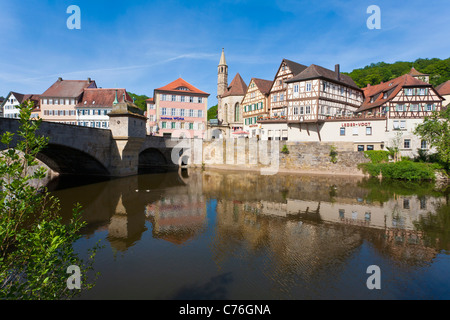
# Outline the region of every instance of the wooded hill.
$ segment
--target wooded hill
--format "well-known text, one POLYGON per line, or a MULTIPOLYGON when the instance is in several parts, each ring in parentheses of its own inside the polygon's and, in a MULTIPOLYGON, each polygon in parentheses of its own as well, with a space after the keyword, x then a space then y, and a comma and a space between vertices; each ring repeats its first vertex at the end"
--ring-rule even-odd
POLYGON ((407 62, 399 61, 391 64, 383 62, 373 63, 363 68, 353 70, 352 72, 348 73, 343 72, 351 77, 360 88, 364 88, 369 84, 374 85, 391 80, 405 74, 410 73, 412 66, 419 72, 430 75, 430 83, 435 87, 444 82, 450 79, 450 58, 443 60, 438 58, 426 59, 420 58, 413 62, 407 62))

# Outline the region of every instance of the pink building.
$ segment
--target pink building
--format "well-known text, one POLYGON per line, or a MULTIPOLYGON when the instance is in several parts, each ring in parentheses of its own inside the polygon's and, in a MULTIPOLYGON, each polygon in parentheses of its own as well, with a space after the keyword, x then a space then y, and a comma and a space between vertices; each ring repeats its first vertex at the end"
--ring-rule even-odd
POLYGON ((204 138, 207 120, 207 107, 209 94, 198 89, 181 78, 180 78, 163 87, 154 90, 154 97, 147 100, 148 133, 152 135, 178 137, 182 136, 190 138, 204 138))

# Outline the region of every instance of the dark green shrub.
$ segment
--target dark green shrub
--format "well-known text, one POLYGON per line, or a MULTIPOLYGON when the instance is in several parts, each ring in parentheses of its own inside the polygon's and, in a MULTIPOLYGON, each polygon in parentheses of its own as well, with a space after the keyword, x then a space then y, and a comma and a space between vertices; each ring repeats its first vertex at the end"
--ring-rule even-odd
POLYGON ((359 167, 363 172, 368 174, 373 177, 377 177, 381 174, 383 178, 395 179, 412 180, 434 180, 435 178, 434 170, 433 166, 428 164, 422 163, 418 163, 406 160, 393 163, 380 163, 376 164, 372 163, 361 164, 359 167))

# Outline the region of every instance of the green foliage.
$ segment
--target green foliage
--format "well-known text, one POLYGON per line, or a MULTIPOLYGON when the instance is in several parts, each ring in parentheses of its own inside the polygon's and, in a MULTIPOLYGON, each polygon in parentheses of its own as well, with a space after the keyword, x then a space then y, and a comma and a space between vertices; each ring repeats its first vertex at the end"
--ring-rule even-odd
POLYGON ((425 117, 424 121, 416 127, 414 133, 420 136, 424 140, 428 142, 430 146, 436 148, 439 161, 445 164, 446 169, 449 170, 450 168, 450 108, 446 108, 438 112, 434 112, 430 117, 425 117))
POLYGON ((385 82, 410 72, 412 67, 413 67, 420 72, 430 75, 430 82, 434 87, 450 79, 450 58, 443 60, 437 58, 429 59, 420 59, 420 58, 413 62, 401 62, 401 61, 390 64, 383 62, 373 63, 370 65, 360 69, 356 69, 349 73, 347 73, 355 82, 360 88, 365 87, 369 84, 374 85, 378 84, 382 81, 385 82))
POLYGON ((358 166, 363 172, 368 174, 373 177, 377 177, 381 174, 383 178, 394 179, 399 179, 411 181, 416 180, 435 180, 435 175, 434 171, 435 169, 432 165, 424 163, 420 163, 404 160, 406 161, 400 161, 393 163, 365 163, 358 166))
POLYGON ((391 152, 383 150, 367 150, 369 151, 364 151, 364 154, 366 158, 370 159, 372 163, 376 164, 380 163, 389 162, 389 157, 391 154, 391 152))
POLYGON ((128 93, 133 100, 134 98, 134 102, 138 108, 144 111, 147 111, 147 105, 146 100, 150 98, 149 97, 145 95, 139 95, 132 93, 128 92, 128 93))
POLYGON ((333 145, 331 146, 330 147, 330 153, 329 155, 331 159, 332 164, 333 163, 337 163, 337 155, 338 155, 336 147, 333 145))
POLYGON ((289 150, 287 146, 288 145, 284 145, 281 151, 281 153, 285 154, 289 154, 289 150))
MULTIPOLYGON (((45 175, 45 170, 41 168, 37 170, 29 170, 37 165, 36 156, 47 144, 47 139, 34 134, 42 121, 29 121, 33 104, 29 102, 25 105, 20 107, 20 127, 17 133, 20 139, 15 148, 11 147, 14 134, 7 132, 1 137, 1 141, 8 149, 0 154, 0 299, 61 299, 75 296, 79 292, 67 290, 67 268, 72 265, 77 265, 85 272, 90 269, 91 265, 80 260, 74 252, 72 244, 80 238, 79 231, 86 225, 81 219, 81 208, 78 204, 73 210, 73 216, 70 224, 63 224, 59 212, 60 207, 58 200, 50 195, 45 188, 34 187, 30 182, 42 179, 45 175)), ((84 289, 91 287, 83 273, 82 283, 84 289)))
POLYGON ((215 105, 208 109, 207 114, 207 119, 208 121, 212 119, 217 119, 217 117, 218 105, 215 105))

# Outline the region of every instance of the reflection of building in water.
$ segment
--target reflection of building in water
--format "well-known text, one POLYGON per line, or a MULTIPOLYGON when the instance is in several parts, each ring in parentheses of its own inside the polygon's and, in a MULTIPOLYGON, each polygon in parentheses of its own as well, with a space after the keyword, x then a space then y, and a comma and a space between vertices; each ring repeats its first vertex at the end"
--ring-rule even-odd
POLYGON ((218 264, 224 263, 230 255, 247 254, 261 250, 272 250, 270 256, 277 257, 281 269, 295 269, 299 263, 310 268, 317 268, 327 261, 338 261, 366 241, 370 243, 382 253, 403 261, 407 256, 410 264, 430 260, 437 253, 436 249, 429 247, 421 232, 416 231, 415 225, 422 217, 435 210, 442 198, 431 196, 403 196, 389 190, 384 192, 382 185, 366 185, 361 178, 344 177, 287 175, 263 176, 254 173, 234 172, 216 172, 212 170, 206 172, 203 179, 203 189, 207 196, 218 200, 217 207, 217 232, 214 245, 215 259, 218 264), (371 200, 377 192, 383 193, 380 201, 371 200))
POLYGON ((187 194, 189 193, 179 194, 174 193, 164 195, 160 200, 147 205, 145 211, 145 215, 153 223, 153 233, 154 237, 163 239, 177 244, 181 244, 194 237, 204 230, 206 223, 206 201, 204 196, 200 194, 187 194))

